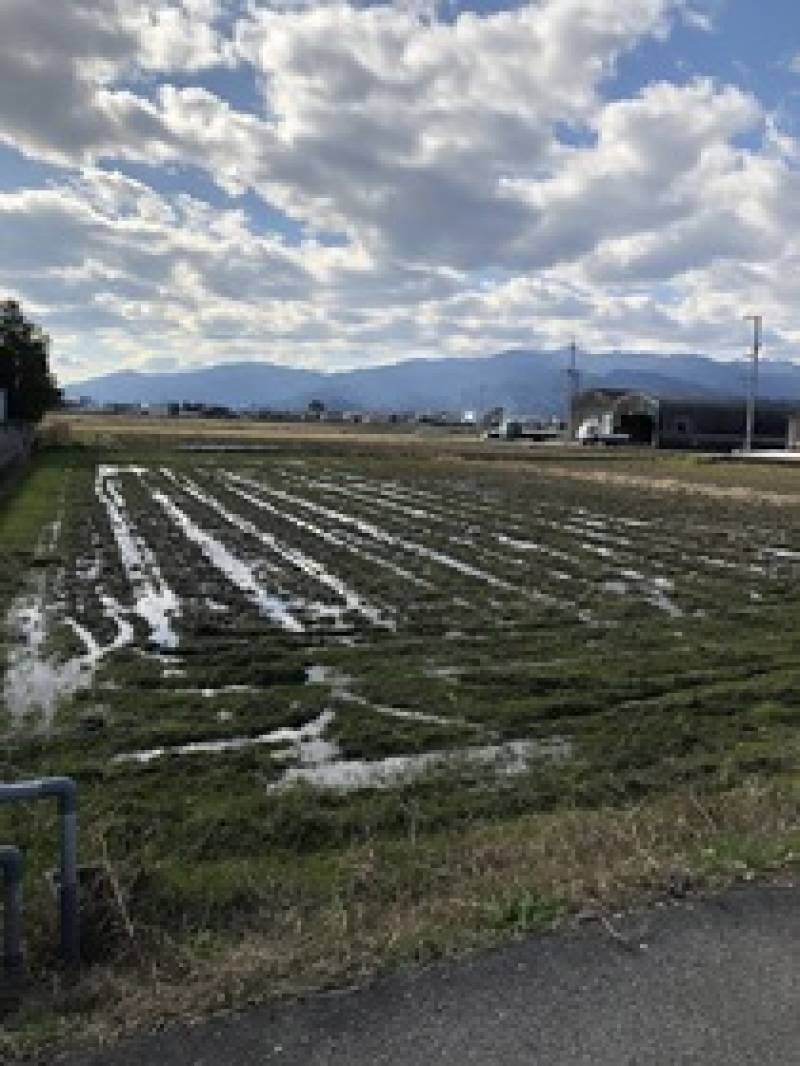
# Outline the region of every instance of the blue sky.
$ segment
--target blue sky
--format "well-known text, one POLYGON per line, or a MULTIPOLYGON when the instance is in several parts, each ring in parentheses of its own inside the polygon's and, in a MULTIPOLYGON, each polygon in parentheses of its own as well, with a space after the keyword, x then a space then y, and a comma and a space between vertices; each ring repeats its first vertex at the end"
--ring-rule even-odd
POLYGON ((485 355, 507 347, 559 348, 574 336, 584 347, 738 355, 748 344, 742 309, 765 314, 769 356, 794 359, 800 347, 800 8, 780 0, 532 0, 527 4, 286 4, 239 0, 5 0, 0 8, 0 292, 19 298, 52 335, 55 366, 64 381, 122 368, 178 367, 246 359, 334 369, 424 355, 485 355))

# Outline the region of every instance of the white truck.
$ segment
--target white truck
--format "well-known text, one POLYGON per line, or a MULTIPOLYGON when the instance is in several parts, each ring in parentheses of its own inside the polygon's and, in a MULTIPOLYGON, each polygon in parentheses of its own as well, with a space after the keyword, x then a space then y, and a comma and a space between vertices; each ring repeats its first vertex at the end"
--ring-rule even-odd
POLYGON ((614 432, 612 416, 601 419, 587 419, 579 425, 577 432, 577 441, 583 445, 623 445, 629 443, 630 439, 628 434, 624 433, 614 432))

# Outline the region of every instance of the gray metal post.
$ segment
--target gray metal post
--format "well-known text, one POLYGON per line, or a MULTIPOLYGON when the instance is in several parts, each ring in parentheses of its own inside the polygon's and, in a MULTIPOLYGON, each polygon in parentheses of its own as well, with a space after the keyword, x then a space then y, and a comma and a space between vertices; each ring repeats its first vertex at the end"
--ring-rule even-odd
POLYGON ((566 373, 567 379, 567 440, 574 440, 576 436, 576 402, 579 389, 579 373, 577 367, 577 345, 573 340, 569 346, 570 360, 566 373))
POLYGON ((59 812, 61 816, 60 850, 61 868, 61 882, 59 888, 61 943, 61 953, 64 960, 73 965, 78 965, 80 957, 79 897, 77 863, 77 799, 75 783, 68 779, 63 779, 64 789, 59 792, 59 812))
POLYGON ((10 976, 16 975, 22 969, 23 963, 22 940, 22 892, 23 858, 21 851, 16 847, 8 845, 0 845, 0 864, 4 877, 4 916, 3 961, 5 972, 10 976))
POLYGON ((745 315, 745 319, 753 322, 754 331, 751 370, 749 382, 746 412, 746 428, 745 451, 749 452, 752 450, 755 433, 755 425, 756 403, 758 384, 758 364, 761 340, 762 315, 745 315))
POLYGON ((71 966, 78 966, 80 959, 80 931, 77 865, 77 786, 71 778, 55 777, 46 779, 0 784, 0 802, 14 802, 52 797, 57 798, 60 821, 60 881, 58 890, 60 918, 60 946, 62 958, 71 966))

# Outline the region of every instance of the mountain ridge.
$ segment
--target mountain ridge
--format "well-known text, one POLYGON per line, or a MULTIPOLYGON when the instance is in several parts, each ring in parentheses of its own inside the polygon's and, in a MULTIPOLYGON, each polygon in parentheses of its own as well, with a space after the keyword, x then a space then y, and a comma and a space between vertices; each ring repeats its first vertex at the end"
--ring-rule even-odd
MULTIPOLYGON (((170 372, 118 371, 67 386, 64 393, 69 400, 88 395, 96 403, 138 403, 149 405, 177 402, 213 404, 241 409, 252 408, 303 411, 313 399, 333 409, 388 411, 456 410, 502 406, 510 412, 548 415, 562 413, 565 407, 567 353, 560 351, 507 350, 487 357, 419 358, 374 367, 327 372, 252 361, 170 372)), ((628 387, 652 391, 662 395, 696 396, 700 398, 744 398, 749 365, 744 361, 721 361, 702 355, 607 352, 579 357, 581 387, 628 387)), ((800 366, 786 362, 764 362, 760 369, 759 395, 766 399, 800 400, 800 366)))

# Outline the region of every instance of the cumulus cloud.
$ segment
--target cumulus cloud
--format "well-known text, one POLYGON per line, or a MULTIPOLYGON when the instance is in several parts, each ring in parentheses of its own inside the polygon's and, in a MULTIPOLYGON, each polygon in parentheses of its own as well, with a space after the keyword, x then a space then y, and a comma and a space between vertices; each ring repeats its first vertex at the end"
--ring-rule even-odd
POLYGON ((658 0, 543 0, 517 9, 484 16, 464 12, 452 23, 430 23, 394 6, 355 9, 338 3, 290 13, 259 11, 237 28, 238 50, 262 74, 266 109, 275 135, 259 159, 254 183, 287 212, 312 220, 317 226, 358 232, 364 241, 391 249, 409 260, 444 261, 468 269, 495 257, 526 224, 531 208, 511 192, 505 179, 551 170, 560 153, 554 125, 559 122, 585 123, 597 105, 597 86, 622 52, 645 34, 663 34, 672 3, 658 0))
POLYGON ((5 0, 0 7, 0 139, 30 157, 62 167, 37 187, 0 194, 0 287, 30 301, 62 339, 71 374, 88 365, 177 363, 249 356, 318 364, 440 352, 485 352, 515 344, 559 344, 572 333, 588 344, 665 348, 735 343, 727 319, 745 294, 767 310, 789 343, 799 255, 798 144, 749 92, 705 77, 683 82, 654 81, 612 98, 606 92, 620 61, 646 39, 666 41, 676 20, 712 33, 707 6, 685 0, 539 0, 493 12, 462 11, 442 20, 430 3, 242 3, 229 0, 5 0), (222 192, 166 191, 165 165, 202 172, 222 192), (246 105, 234 89, 246 82, 260 90, 246 105), (148 181, 125 174, 133 163, 147 164, 148 181))
POLYGON ((0 271, 0 288, 22 287, 38 304, 49 304, 55 321, 129 329, 132 334, 181 329, 185 336, 197 336, 207 323, 236 322, 241 335, 278 331, 301 316, 293 307, 306 304, 314 270, 324 273, 327 250, 319 249, 322 265, 316 261, 314 247, 290 248, 275 238, 252 235, 241 211, 213 211, 206 205, 182 196, 169 205, 148 187, 117 174, 95 172, 70 185, 0 195, 0 227, 4 235, 4 253, 0 271))
POLYGON ((176 154, 176 148, 156 109, 145 96, 120 87, 120 81, 139 77, 144 72, 195 71, 224 61, 223 44, 212 23, 220 14, 213 3, 188 0, 160 3, 155 0, 74 0, 54 5, 47 0, 4 0, 0 15, 0 138, 39 158, 57 162, 84 162, 106 156, 138 158, 167 158, 176 154))

